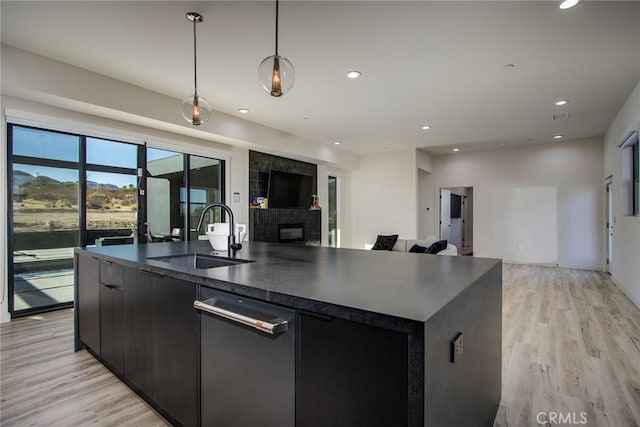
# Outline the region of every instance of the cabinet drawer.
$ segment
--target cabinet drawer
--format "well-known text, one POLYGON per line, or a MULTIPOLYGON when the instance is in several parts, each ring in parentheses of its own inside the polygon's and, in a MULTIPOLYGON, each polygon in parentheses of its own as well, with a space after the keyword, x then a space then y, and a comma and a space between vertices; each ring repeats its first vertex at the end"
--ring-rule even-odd
POLYGON ((99 280, 101 284, 118 288, 121 288, 123 283, 122 274, 122 266, 121 266, 110 261, 101 260, 99 270, 99 280))

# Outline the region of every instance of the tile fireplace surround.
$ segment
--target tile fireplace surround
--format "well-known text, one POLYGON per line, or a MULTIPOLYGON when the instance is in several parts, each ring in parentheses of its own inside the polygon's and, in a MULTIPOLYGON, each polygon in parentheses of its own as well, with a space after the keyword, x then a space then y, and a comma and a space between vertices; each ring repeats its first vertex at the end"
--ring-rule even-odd
MULTIPOLYGON (((319 245, 321 240, 321 210, 311 211, 303 209, 268 208, 270 209, 250 209, 249 216, 249 239, 255 241, 305 244, 310 245, 319 245), (281 230, 291 230, 295 228, 302 228, 302 236, 299 229, 295 235, 283 238, 281 230)), ((249 200, 252 201, 258 197, 266 197, 268 192, 269 172, 274 170, 313 176, 313 192, 317 193, 317 165, 309 163, 253 151, 249 151, 249 200)))

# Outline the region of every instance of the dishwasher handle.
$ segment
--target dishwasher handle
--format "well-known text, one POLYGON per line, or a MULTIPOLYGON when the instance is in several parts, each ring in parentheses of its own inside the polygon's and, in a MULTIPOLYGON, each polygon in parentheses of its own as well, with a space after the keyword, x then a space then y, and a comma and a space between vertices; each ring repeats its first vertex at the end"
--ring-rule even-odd
POLYGON ((288 321, 281 319, 274 319, 278 321, 276 323, 264 320, 260 320, 213 305, 207 304, 204 302, 196 300, 193 305, 196 309, 251 327, 263 332, 273 335, 279 334, 288 331, 288 321))

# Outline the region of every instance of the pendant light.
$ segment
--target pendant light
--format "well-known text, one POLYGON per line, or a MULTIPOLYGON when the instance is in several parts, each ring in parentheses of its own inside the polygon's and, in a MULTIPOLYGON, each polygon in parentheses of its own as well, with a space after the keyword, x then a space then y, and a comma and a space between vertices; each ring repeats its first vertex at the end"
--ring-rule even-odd
POLYGON ((211 117, 211 108, 205 98, 198 95, 197 88, 197 61, 196 38, 196 25, 203 21, 203 17, 199 14, 195 12, 188 12, 185 17, 193 23, 194 58, 194 94, 187 97, 182 101, 181 108, 182 114, 186 120, 194 126, 198 126, 206 122, 211 117))
POLYGON ((260 64, 258 68, 258 79, 264 90, 274 97, 280 97, 290 91, 295 81, 295 71, 293 66, 289 60, 284 57, 278 55, 278 28, 279 6, 279 0, 276 0, 276 14, 275 37, 275 54, 264 59, 260 64))

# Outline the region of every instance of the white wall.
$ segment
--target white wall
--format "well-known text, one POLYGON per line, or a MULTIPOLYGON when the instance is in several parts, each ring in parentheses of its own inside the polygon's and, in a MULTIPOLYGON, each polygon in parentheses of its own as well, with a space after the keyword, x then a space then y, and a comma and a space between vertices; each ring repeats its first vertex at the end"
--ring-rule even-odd
POLYGON ((613 262, 610 266, 610 271, 614 280, 633 302, 640 308, 640 217, 622 216, 622 187, 621 183, 622 171, 622 154, 618 146, 629 131, 640 128, 640 81, 608 129, 604 139, 604 170, 600 179, 603 186, 605 177, 612 176, 613 186, 614 218, 613 262))
POLYGON ((444 187, 473 187, 474 235, 473 234, 474 256, 502 258, 506 261, 535 262, 581 268, 602 269, 603 239, 601 229, 603 225, 602 144, 601 140, 581 140, 515 147, 510 147, 466 153, 462 152, 433 158, 433 174, 420 174, 418 187, 428 200, 431 214, 425 219, 426 227, 420 234, 438 234, 438 189, 444 187), (556 208, 534 204, 523 212, 523 194, 549 201, 555 191, 556 208), (548 234, 535 239, 531 231, 535 226, 547 230, 548 234), (545 238, 549 247, 548 253, 544 252, 545 238), (538 215, 524 215, 533 212, 535 208, 538 215), (555 218, 550 211, 555 211, 555 218))
MULTIPOLYGON (((417 238, 421 239, 425 239, 428 234, 426 234, 428 219, 433 213, 433 209, 429 207, 430 201, 424 192, 418 192, 417 199, 417 211, 418 231, 417 238)), ((418 178, 417 176, 418 182, 425 180, 428 175, 431 174, 433 166, 433 160, 430 155, 420 150, 416 150, 416 163, 418 178)))
MULTIPOLYGON (((228 165, 229 175, 229 180, 227 194, 227 202, 234 212, 234 217, 236 224, 245 224, 249 227, 249 197, 248 193, 249 185, 249 150, 237 147, 233 147, 228 165), (234 193, 239 193, 240 197, 240 202, 234 202, 234 193)), ((246 239, 248 239, 249 233, 247 229, 246 239)))
POLYGON ((356 190, 354 184, 354 170, 344 170, 339 174, 340 178, 339 207, 340 211, 339 215, 340 243, 342 248, 351 248, 356 247, 355 242, 355 228, 356 220, 355 215, 356 213, 354 199, 355 201, 356 190))
POLYGON ((365 243, 375 242, 377 234, 399 234, 400 238, 413 239, 417 237, 417 184, 416 149, 391 152, 387 151, 375 154, 365 155, 360 158, 360 168, 351 171, 352 188, 351 208, 352 214, 352 233, 349 246, 362 249, 365 243))
POLYGON ((427 182, 428 178, 431 173, 419 168, 418 169, 418 205, 417 209, 418 229, 418 239, 426 239, 429 233, 429 228, 433 221, 437 220, 439 206, 434 206, 432 202, 431 193, 424 191, 420 191, 424 182, 427 182), (436 219, 432 218, 435 214, 436 219))

